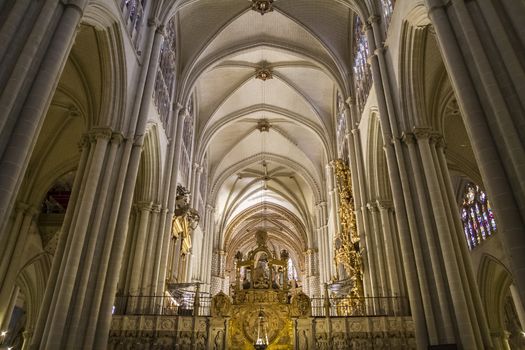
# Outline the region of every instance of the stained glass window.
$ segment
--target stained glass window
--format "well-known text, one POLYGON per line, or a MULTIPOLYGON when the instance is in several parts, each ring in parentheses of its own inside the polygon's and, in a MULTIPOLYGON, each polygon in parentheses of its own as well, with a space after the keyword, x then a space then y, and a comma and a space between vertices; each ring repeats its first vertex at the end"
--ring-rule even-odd
POLYGON ((464 233, 466 237, 469 249, 473 249, 486 239, 495 233, 497 228, 493 213, 488 199, 486 194, 479 186, 472 183, 470 183, 466 186, 463 198, 463 202, 460 213, 464 229, 464 233))
POLYGON ((144 9, 146 4, 146 0, 121 0, 121 8, 124 20, 129 33, 134 43, 136 48, 139 43, 141 30, 143 21, 144 13, 144 9))
POLYGON ((354 40, 353 73, 356 101, 360 113, 362 113, 371 88, 372 82, 370 67, 368 64, 369 51, 368 44, 363 24, 357 15, 354 22, 354 40))
POLYGON ((193 144, 194 126, 193 103, 193 96, 189 100, 187 107, 188 112, 184 120, 183 128, 182 147, 182 152, 180 161, 179 172, 181 174, 183 183, 189 185, 191 166, 191 155, 193 144))
POLYGON ((388 30, 388 26, 389 26, 394 8, 395 2, 395 0, 381 0, 381 4, 382 18, 383 19, 385 32, 388 30))
POLYGON ((291 258, 289 258, 288 261, 288 280, 291 281, 297 281, 298 277, 297 271, 293 262, 291 258))
POLYGON ((161 47, 160 59, 155 83, 154 96, 154 101, 161 120, 164 126, 167 127, 167 120, 169 113, 171 103, 171 90, 172 92, 175 76, 175 56, 176 52, 175 41, 175 31, 176 25, 174 19, 171 19, 165 29, 165 38, 161 47))

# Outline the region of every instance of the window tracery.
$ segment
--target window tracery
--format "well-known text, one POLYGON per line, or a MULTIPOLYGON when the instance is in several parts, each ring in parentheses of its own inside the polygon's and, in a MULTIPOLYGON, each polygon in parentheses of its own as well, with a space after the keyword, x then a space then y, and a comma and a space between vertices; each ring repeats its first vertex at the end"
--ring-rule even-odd
POLYGON ((191 169, 191 153, 193 142, 194 126, 193 103, 193 97, 191 97, 187 107, 188 112, 184 120, 183 128, 182 147, 183 153, 182 151, 180 162, 180 173, 185 184, 189 184, 190 173, 191 169))
POLYGON ((353 72, 353 76, 356 99, 356 103, 360 113, 362 113, 372 85, 372 78, 369 64, 368 63, 369 52, 368 43, 362 22, 359 16, 356 16, 354 23, 354 39, 353 72))
POLYGON ((488 199, 486 194, 479 186, 469 182, 466 187, 463 197, 463 202, 460 213, 463 226, 469 249, 473 249, 496 232, 497 228, 493 213, 488 199))
POLYGON ((173 88, 175 78, 176 48, 176 30, 175 20, 171 19, 168 23, 165 29, 165 37, 161 49, 159 64, 156 77, 154 93, 154 102, 162 123, 166 128, 171 102, 171 92, 173 88))
POLYGON ((144 11, 146 4, 146 0, 121 0, 121 8, 122 14, 126 24, 127 29, 133 41, 136 49, 140 39, 140 34, 144 15, 144 11))
POLYGON ((346 141, 347 126, 346 119, 346 112, 344 106, 344 101, 342 96, 340 92, 337 93, 336 104, 337 110, 336 114, 337 126, 336 133, 337 137, 338 153, 342 159, 348 159, 349 154, 346 141))
POLYGON ((390 23, 394 8, 395 4, 395 0, 381 0, 381 13, 384 24, 385 34, 387 31, 390 23))
POLYGON ((298 276, 297 271, 292 259, 290 258, 289 258, 287 263, 288 265, 288 280, 291 281, 296 281, 298 280, 298 276))

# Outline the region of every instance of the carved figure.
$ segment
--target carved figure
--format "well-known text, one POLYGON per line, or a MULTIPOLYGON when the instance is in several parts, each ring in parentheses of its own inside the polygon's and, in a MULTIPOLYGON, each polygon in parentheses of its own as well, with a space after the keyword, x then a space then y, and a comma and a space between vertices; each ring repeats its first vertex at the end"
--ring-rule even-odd
POLYGON ((189 202, 191 192, 187 190, 184 186, 180 185, 177 186, 176 205, 175 212, 175 216, 182 216, 186 214, 190 207, 189 202))
POLYGON ((253 288, 269 288, 269 273, 268 260, 267 256, 264 252, 258 260, 256 268, 254 269, 253 280, 253 288))
POLYGON ((291 305, 291 314, 296 317, 309 317, 311 314, 311 304, 310 299, 307 295, 302 292, 300 292, 292 298, 291 305))
POLYGON ((212 311, 211 309, 212 316, 222 317, 229 316, 231 311, 232 304, 228 296, 222 292, 219 292, 218 294, 213 297, 212 302, 212 311))
POLYGON ((300 342, 300 349, 307 350, 308 350, 308 338, 306 332, 306 330, 303 330, 300 342))
POLYGON ((214 350, 221 350, 222 348, 222 332, 220 329, 216 334, 214 338, 214 350))

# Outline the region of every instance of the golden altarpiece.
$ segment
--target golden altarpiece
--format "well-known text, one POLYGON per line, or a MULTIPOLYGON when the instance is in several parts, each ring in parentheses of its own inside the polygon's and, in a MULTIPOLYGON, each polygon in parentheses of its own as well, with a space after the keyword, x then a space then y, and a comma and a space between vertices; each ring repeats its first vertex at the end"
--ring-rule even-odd
MULTIPOLYGON (((199 283, 182 283, 186 285, 194 285, 193 298, 183 309, 176 301, 172 290, 161 298, 162 302, 160 308, 149 309, 139 314, 114 313, 108 349, 236 349, 301 349, 415 349, 414 326, 408 309, 372 309, 363 294, 363 274, 361 260, 360 240, 356 228, 350 171, 341 160, 334 161, 339 198, 339 215, 341 226, 334 236, 334 262, 337 273, 330 286, 324 285, 324 297, 311 299, 299 289, 290 289, 288 278, 288 253, 285 249, 278 253, 268 248, 268 233, 264 230, 255 231, 256 247, 244 256, 239 251, 235 256, 235 280, 229 296, 222 291, 212 297, 199 292, 199 283)), ((180 284, 175 277, 185 273, 186 265, 185 256, 191 247, 191 235, 199 214, 188 205, 189 192, 181 187, 177 194, 177 207, 173 223, 170 253, 168 258, 167 285, 168 289, 180 284)))
POLYGON ((192 232, 196 227, 200 219, 198 212, 193 208, 191 208, 189 203, 190 193, 184 186, 177 185, 176 206, 172 223, 172 228, 169 253, 168 257, 167 283, 179 282, 185 276, 187 267, 187 254, 191 251, 192 243, 191 236, 192 232))
POLYGON ((227 342, 230 349, 253 349, 258 342, 267 345, 267 349, 295 349, 293 318, 310 316, 311 312, 310 298, 301 292, 292 296, 288 281, 288 263, 289 255, 286 250, 282 250, 279 256, 274 252, 270 251, 267 245, 268 233, 264 230, 259 230, 255 233, 256 237, 257 247, 244 257, 240 251, 235 256, 235 282, 233 288, 233 294, 231 300, 225 293, 220 293, 213 298, 211 312, 212 316, 220 319, 224 317, 229 317, 227 342))

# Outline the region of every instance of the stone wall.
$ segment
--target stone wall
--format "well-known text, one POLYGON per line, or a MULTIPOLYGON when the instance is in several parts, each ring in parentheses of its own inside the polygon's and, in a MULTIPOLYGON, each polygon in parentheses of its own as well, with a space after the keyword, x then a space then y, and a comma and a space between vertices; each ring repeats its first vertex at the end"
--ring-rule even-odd
MULTIPOLYGON (((309 317, 309 318, 292 318, 295 349, 301 350, 320 349, 416 349, 413 320, 409 317, 333 317, 329 318, 309 317)), ((228 332, 229 318, 211 317, 169 316, 114 316, 109 339, 108 349, 211 349, 215 350, 228 349, 228 332)))

